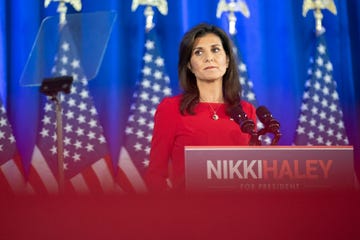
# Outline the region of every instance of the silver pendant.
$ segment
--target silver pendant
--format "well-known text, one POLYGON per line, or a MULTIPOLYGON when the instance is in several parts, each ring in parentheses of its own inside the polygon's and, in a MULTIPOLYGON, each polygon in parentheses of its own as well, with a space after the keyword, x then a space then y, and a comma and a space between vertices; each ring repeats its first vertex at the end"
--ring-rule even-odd
POLYGON ((218 120, 219 118, 217 114, 215 112, 212 117, 213 120, 218 120))

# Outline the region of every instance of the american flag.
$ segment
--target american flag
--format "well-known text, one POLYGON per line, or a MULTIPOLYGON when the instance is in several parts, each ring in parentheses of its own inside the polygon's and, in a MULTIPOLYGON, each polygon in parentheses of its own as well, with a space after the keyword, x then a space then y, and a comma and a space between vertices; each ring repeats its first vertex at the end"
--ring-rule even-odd
POLYGON ((336 89, 337 87, 336 81, 332 78, 333 66, 327 52, 327 46, 324 35, 321 35, 316 38, 315 52, 312 59, 310 57, 310 67, 308 70, 308 77, 305 86, 301 108, 301 112, 298 121, 298 125, 296 130, 295 145, 348 145, 349 143, 346 133, 343 119, 343 115, 339 101, 339 95, 336 89))
MULTIPOLYGON (((247 67, 243 59, 236 36, 232 35, 232 40, 234 44, 234 51, 237 56, 238 60, 238 67, 240 78, 240 83, 242 87, 242 99, 249 102, 257 108, 258 104, 254 90, 254 85, 248 74, 247 67)), ((260 141, 261 139, 262 144, 268 145, 272 142, 271 141, 270 137, 267 135, 262 135, 264 136, 260 136, 260 141)), ((264 127, 262 123, 258 120, 257 121, 257 129, 261 129, 264 127)))
POLYGON ((143 178, 145 172, 148 166, 149 162, 150 145, 152 137, 153 124, 153 119, 157 106, 164 97, 172 94, 170 86, 170 80, 165 70, 164 58, 162 56, 158 39, 155 30, 153 29, 146 33, 145 42, 145 49, 143 57, 143 66, 140 81, 137 81, 135 90, 133 95, 131 108, 125 132, 125 140, 124 145, 121 149, 118 165, 119 169, 122 169, 131 183, 134 191, 139 192, 146 192, 147 190, 143 178))
MULTIPOLYGON (((60 101, 62 109, 63 128, 64 164, 64 171, 66 191, 80 193, 108 193, 114 191, 114 180, 112 164, 103 131, 98 118, 98 113, 94 106, 93 101, 88 88, 88 79, 84 74, 74 40, 66 24, 60 35, 59 47, 52 72, 54 76, 72 76, 74 80, 69 94, 60 94, 60 101)), ((42 193, 53 194, 59 193, 58 176, 57 155, 56 118, 55 102, 44 96, 43 112, 37 142, 33 154, 29 176, 29 181, 37 193, 42 193)))
POLYGON ((0 193, 8 193, 21 194, 32 190, 27 189, 23 166, 21 160, 20 155, 18 154, 14 136, 13 137, 12 129, 6 115, 6 110, 0 100, 0 193))

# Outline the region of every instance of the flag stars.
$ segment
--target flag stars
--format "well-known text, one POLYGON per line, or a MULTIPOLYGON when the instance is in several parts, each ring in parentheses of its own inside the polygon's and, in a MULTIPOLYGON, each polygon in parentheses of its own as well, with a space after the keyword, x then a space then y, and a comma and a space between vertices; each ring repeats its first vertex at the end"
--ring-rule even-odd
POLYGON ((324 142, 324 140, 322 136, 318 136, 316 139, 317 143, 319 144, 323 144, 324 142))
POLYGON ((310 123, 311 126, 316 126, 316 120, 313 118, 312 118, 309 123, 310 123))
POLYGON ((131 127, 126 127, 125 132, 127 135, 133 134, 133 128, 131 127))
POLYGON ((321 119, 326 119, 326 112, 325 111, 321 111, 321 113, 319 115, 321 119))
POLYGON ((333 100, 339 100, 339 97, 337 92, 333 92, 332 95, 331 95, 333 100))
POLYGON ((325 99, 324 98, 321 102, 322 107, 325 108, 328 106, 328 101, 325 99))
POLYGON ((150 68, 146 66, 144 66, 143 70, 142 68, 142 73, 146 76, 150 76, 151 74, 151 68, 150 68))
POLYGON ((81 154, 75 153, 74 153, 72 158, 74 162, 77 162, 81 160, 80 155, 81 154))
POLYGON ((91 115, 96 116, 97 115, 97 111, 95 107, 93 105, 90 110, 91 115))
POLYGON ((318 66, 323 66, 324 62, 322 58, 320 57, 318 58, 317 58, 316 62, 318 66))
POLYGON ((157 96, 153 96, 151 99, 152 104, 156 105, 160 102, 160 98, 157 96))
POLYGON ((318 112, 318 108, 314 106, 314 108, 313 106, 311 110, 312 114, 316 115, 318 112))
POLYGON ((43 138, 48 137, 49 137, 49 130, 45 128, 43 128, 40 133, 40 134, 43 138))
POLYGON ((52 155, 56 155, 57 151, 56 147, 54 146, 52 146, 50 150, 50 151, 52 155))
POLYGON ((81 149, 82 147, 82 142, 78 140, 76 140, 75 144, 74 142, 74 147, 77 149, 81 149))
POLYGON ((80 110, 80 111, 84 111, 88 108, 87 107, 86 103, 82 102, 81 102, 78 107, 80 110))
POLYGON ((142 117, 139 117, 139 119, 137 121, 140 126, 142 126, 146 124, 146 119, 142 117))
POLYGON ((98 139, 101 144, 102 144, 106 143, 106 140, 104 136, 102 134, 98 139))
POLYGON ((93 128, 97 127, 97 121, 94 119, 92 119, 89 121, 89 125, 92 129, 93 128))
POLYGON ((5 118, 1 118, 0 121, 0 127, 3 127, 7 125, 7 120, 5 118))
POLYGON ((298 134, 304 134, 305 132, 305 128, 300 126, 298 126, 297 130, 296 130, 298 134))
POLYGON ((155 64, 159 67, 163 67, 164 65, 164 59, 160 57, 157 57, 155 61, 155 64))
POLYGON ((326 48, 323 44, 319 44, 319 46, 317 48, 318 52, 323 55, 324 53, 325 55, 326 48))
POLYGON ((134 145, 135 152, 136 151, 141 151, 142 149, 142 144, 138 142, 134 145))
POLYGON ((152 62, 153 58, 152 55, 151 55, 147 53, 147 54, 144 55, 143 60, 147 63, 148 63, 152 62))
POLYGON ((146 88, 150 88, 151 85, 149 80, 147 79, 143 79, 142 84, 141 82, 142 87, 146 89, 146 88))
POLYGON ((329 88, 325 87, 324 87, 322 91, 325 96, 329 95, 329 88))
POLYGON ((142 103, 139 107, 139 111, 142 113, 146 113, 147 111, 147 107, 143 104, 142 103))
POLYGON ((329 109, 333 112, 336 112, 337 110, 337 106, 333 103, 332 103, 329 108, 331 108, 329 109))
POLYGON ((71 65, 73 69, 77 69, 80 68, 80 61, 76 59, 74 59, 71 63, 71 65))
POLYGON ((143 138, 144 136, 144 131, 143 131, 139 129, 136 133, 137 138, 143 138))
POLYGON ((247 72, 247 66, 242 62, 243 63, 239 64, 238 68, 241 73, 247 72))
POLYGON ((327 84, 331 83, 332 78, 331 77, 329 74, 325 74, 324 78, 323 78, 326 84, 327 82, 327 84))
POLYGON ((313 101, 317 103, 317 102, 321 101, 319 99, 319 95, 315 94, 314 93, 313 100, 313 101))
POLYGON ((89 152, 93 152, 94 150, 94 146, 91 144, 89 142, 86 146, 86 150, 89 152))
POLYGON ((309 131, 308 134, 307 134, 309 139, 313 139, 315 134, 314 133, 313 131, 309 131))
POLYGON ((65 132, 68 133, 72 132, 73 131, 72 126, 72 124, 71 126, 68 122, 64 128, 65 132))
POLYGON ((306 115, 301 115, 299 119, 300 123, 301 121, 302 123, 307 121, 307 119, 306 115))
POLYGON ((155 48, 155 44, 154 41, 148 40, 147 40, 145 44, 145 46, 147 50, 151 50, 155 48))
POLYGON ((83 115, 79 115, 79 118, 78 116, 77 120, 79 124, 85 123, 86 119, 87 118, 83 115))
POLYGON ((87 135, 90 140, 95 139, 95 133, 91 131, 87 134, 87 135))
POLYGON ((61 47, 63 51, 68 52, 70 49, 70 44, 69 43, 65 41, 62 45, 61 47))
POLYGON ((51 120, 50 117, 45 115, 42 120, 43 124, 46 125, 51 124, 51 120))
POLYGON ((315 75, 317 79, 321 79, 323 75, 321 70, 317 69, 315 73, 315 75))
POLYGON ((325 128, 326 127, 322 124, 320 124, 318 125, 318 129, 320 132, 324 132, 325 128))
POLYGON ((66 136, 63 141, 65 146, 70 145, 71 145, 71 139, 70 138, 66 136))
POLYGON ((79 127, 76 131, 76 134, 79 136, 83 136, 84 134, 84 129, 80 128, 79 127))
POLYGON ((80 96, 83 98, 81 99, 85 99, 89 97, 89 92, 85 90, 83 90, 80 92, 80 96))
POLYGON ((60 71, 60 75, 63 76, 64 76, 68 75, 68 71, 64 68, 63 67, 60 71))
POLYGON ((65 115, 68 120, 70 120, 74 118, 74 112, 72 111, 67 111, 65 115))
POLYGON ((68 57, 67 56, 63 56, 61 59, 62 64, 66 65, 67 63, 68 65, 68 57))
POLYGON ((166 96, 170 96, 172 93, 171 89, 169 87, 165 87, 163 90, 163 94, 166 96))
POLYGON ((327 130, 328 137, 329 136, 333 136, 334 134, 334 130, 330 128, 330 129, 327 130))
POLYGON ((10 143, 15 143, 15 139, 14 135, 11 134, 9 138, 10 143))
POLYGON ((144 101, 147 101, 149 98, 149 94, 147 92, 143 92, 140 94, 140 98, 144 101))
POLYGON ((159 92, 161 89, 160 85, 158 84, 154 84, 152 88, 154 92, 159 92))
POLYGON ((46 103, 44 107, 45 112, 49 112, 52 111, 52 104, 50 103, 46 103))
POLYGON ((162 79, 162 72, 158 71, 155 71, 154 76, 155 79, 158 80, 162 79))
POLYGON ((325 65, 325 67, 329 73, 330 72, 333 71, 333 66, 331 62, 327 62, 325 65))

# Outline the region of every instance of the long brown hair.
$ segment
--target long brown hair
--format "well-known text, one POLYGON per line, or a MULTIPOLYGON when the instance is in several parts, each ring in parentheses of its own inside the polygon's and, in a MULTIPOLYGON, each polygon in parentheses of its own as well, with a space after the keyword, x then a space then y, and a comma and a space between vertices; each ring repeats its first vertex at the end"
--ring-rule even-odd
POLYGON ((229 65, 223 77, 223 92, 224 100, 227 105, 227 114, 230 114, 231 109, 239 105, 241 93, 241 86, 239 80, 238 65, 236 56, 233 51, 233 46, 232 42, 226 33, 220 28, 209 24, 203 23, 194 27, 187 32, 185 34, 180 44, 179 51, 178 70, 178 74, 180 85, 183 90, 183 96, 180 105, 180 110, 181 114, 194 114, 194 107, 199 101, 199 90, 197 86, 196 77, 187 67, 191 57, 194 44, 196 39, 210 33, 217 35, 221 40, 224 49, 229 59, 229 65))

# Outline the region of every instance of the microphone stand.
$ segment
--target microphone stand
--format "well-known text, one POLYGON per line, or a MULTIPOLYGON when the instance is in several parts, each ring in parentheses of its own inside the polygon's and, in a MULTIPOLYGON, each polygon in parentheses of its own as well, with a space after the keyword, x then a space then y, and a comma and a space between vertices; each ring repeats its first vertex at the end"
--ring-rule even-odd
POLYGON ((261 146, 261 141, 259 140, 259 136, 257 132, 253 131, 250 134, 251 137, 249 143, 250 146, 261 146))
POLYGON ((267 133, 273 133, 274 135, 273 139, 272 140, 271 145, 277 145, 279 140, 281 136, 281 134, 279 130, 278 129, 274 131, 274 130, 271 129, 271 127, 266 127, 262 129, 257 132, 258 137, 259 136, 263 135, 267 133))

